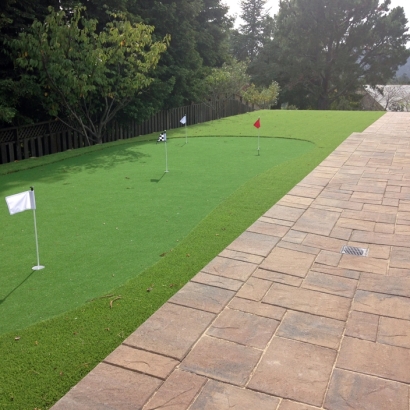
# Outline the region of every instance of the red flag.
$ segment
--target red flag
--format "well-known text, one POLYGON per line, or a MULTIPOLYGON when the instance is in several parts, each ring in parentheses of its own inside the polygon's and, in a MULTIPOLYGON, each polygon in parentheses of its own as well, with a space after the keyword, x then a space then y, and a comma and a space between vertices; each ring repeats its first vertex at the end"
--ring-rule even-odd
POLYGON ((260 122, 260 118, 258 118, 258 119, 253 125, 257 128, 259 129, 261 125, 260 122))

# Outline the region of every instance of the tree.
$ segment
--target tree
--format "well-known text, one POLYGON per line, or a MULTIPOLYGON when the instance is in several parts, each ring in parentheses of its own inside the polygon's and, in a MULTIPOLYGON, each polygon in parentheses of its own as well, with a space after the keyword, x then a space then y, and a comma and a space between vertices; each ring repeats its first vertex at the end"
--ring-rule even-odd
POLYGON ((276 105, 280 90, 279 86, 276 82, 272 82, 268 88, 257 88, 253 83, 242 93, 244 100, 252 104, 255 104, 262 108, 269 108, 272 106, 276 105))
POLYGON ((263 46, 266 39, 269 38, 272 30, 272 23, 273 21, 264 10, 267 0, 241 0, 241 12, 240 16, 244 23, 240 25, 239 30, 234 30, 232 33, 232 39, 231 39, 233 55, 240 61, 248 60, 251 62, 256 58, 263 46))
POLYGON ((107 126, 117 113, 129 104, 137 93, 148 86, 152 81, 150 74, 156 66, 169 41, 168 35, 162 41, 152 42, 153 27, 141 24, 133 25, 120 15, 114 15, 112 21, 106 24, 103 31, 96 33, 97 20, 81 17, 85 7, 75 7, 68 16, 63 10, 51 10, 43 23, 37 20, 32 25, 29 31, 21 33, 18 38, 12 41, 12 46, 17 53, 16 63, 32 75, 33 81, 40 85, 44 94, 43 103, 50 115, 57 117, 93 141, 100 142, 107 126))
POLYGON ((399 7, 389 10, 390 0, 386 0, 379 4, 379 0, 282 0, 276 19, 274 40, 271 48, 276 54, 272 66, 272 73, 282 86, 286 94, 297 101, 297 105, 320 109, 329 109, 333 103, 341 99, 347 99, 358 91, 363 84, 373 85, 386 83, 394 74, 399 66, 405 63, 410 53, 405 47, 410 38, 403 9, 399 7))

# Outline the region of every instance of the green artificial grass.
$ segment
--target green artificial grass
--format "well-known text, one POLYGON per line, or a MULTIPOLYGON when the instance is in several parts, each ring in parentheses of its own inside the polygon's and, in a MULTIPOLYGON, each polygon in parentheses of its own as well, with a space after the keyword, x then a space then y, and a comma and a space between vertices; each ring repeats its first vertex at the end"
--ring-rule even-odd
POLYGON ((46 265, 46 270, 31 273, 30 268, 35 261, 31 211, 9 217, 7 210, 0 210, 3 229, 0 241, 2 272, 1 284, 0 325, 13 326, 13 331, 0 336, 0 408, 48 408, 107 355, 197 272, 297 183, 352 132, 360 132, 383 114, 379 113, 338 112, 260 111, 188 128, 188 145, 184 140, 184 129, 168 131, 168 137, 175 137, 168 142, 169 173, 164 174, 164 145, 137 139, 55 155, 56 163, 47 158, 26 161, 0 168, 0 193, 4 196, 35 186, 37 198, 37 219, 40 243, 40 261, 46 265), (251 124, 261 116, 261 157, 256 157, 256 138, 258 131, 251 124), (37 322, 45 315, 51 316, 69 309, 67 313, 22 329, 23 323, 37 322), (155 220, 156 224, 151 237, 145 236, 155 220), (287 138, 282 140, 265 138, 273 136, 287 138))

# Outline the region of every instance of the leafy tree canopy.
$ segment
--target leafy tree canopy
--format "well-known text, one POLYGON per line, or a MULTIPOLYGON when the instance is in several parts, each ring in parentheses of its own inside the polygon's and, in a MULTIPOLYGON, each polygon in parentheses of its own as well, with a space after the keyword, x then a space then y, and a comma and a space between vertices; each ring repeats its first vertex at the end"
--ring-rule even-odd
POLYGON ((75 7, 69 16, 62 10, 56 11, 50 8, 50 13, 43 22, 36 20, 28 31, 21 33, 18 39, 12 40, 11 44, 18 55, 15 62, 30 74, 33 81, 41 87, 44 97, 42 101, 50 115, 58 117, 91 139, 99 142, 107 125, 121 109, 127 106, 138 92, 148 86, 152 81, 150 74, 158 63, 161 54, 166 50, 169 39, 167 35, 162 41, 152 42, 153 27, 140 24, 132 24, 120 15, 114 15, 112 21, 106 24, 105 29, 97 33, 97 20, 82 17, 83 7, 75 7))
POLYGON ((282 84, 285 96, 293 103, 303 108, 329 109, 338 99, 345 100, 355 94, 363 83, 373 85, 386 83, 394 74, 399 66, 405 63, 410 53, 406 48, 406 44, 409 40, 407 21, 401 6, 390 10, 390 0, 386 0, 380 3, 376 0, 282 0, 275 24, 274 40, 260 58, 266 62, 269 58, 270 75, 282 84))

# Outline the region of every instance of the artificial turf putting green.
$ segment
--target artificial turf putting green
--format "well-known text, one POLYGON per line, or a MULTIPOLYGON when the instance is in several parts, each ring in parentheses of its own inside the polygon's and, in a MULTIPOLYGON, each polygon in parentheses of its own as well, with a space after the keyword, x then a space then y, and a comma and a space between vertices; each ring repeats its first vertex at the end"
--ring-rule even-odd
MULTIPOLYGON (((119 344, 129 334, 199 270, 321 161, 341 142, 354 131, 361 131, 379 117, 382 113, 309 112, 271 112, 263 111, 187 128, 190 135, 252 135, 250 146, 252 160, 261 160, 268 148, 268 140, 261 137, 261 157, 256 157, 256 130, 252 127, 256 114, 261 116, 261 136, 282 136, 309 141, 314 144, 305 143, 312 148, 262 170, 257 170, 254 177, 232 189, 231 194, 222 195, 214 208, 186 235, 174 249, 136 278, 110 292, 110 297, 97 299, 67 313, 20 331, 5 334, 0 337, 1 366, 0 385, 0 408, 47 408, 119 344)), ((20 192, 14 188, 21 186, 23 191, 32 183, 36 186, 39 230, 43 229, 40 224, 40 206, 47 207, 46 200, 41 204, 39 182, 28 181, 36 171, 44 178, 45 191, 54 178, 47 172, 48 166, 40 166, 27 171, 1 176, 1 194, 20 192), (17 174, 29 173, 23 181, 26 186, 16 184, 17 174)), ((117 167, 111 155, 97 167, 91 165, 85 149, 83 154, 76 152, 55 156, 56 160, 75 155, 88 172, 61 172, 59 183, 63 184, 72 178, 85 174, 90 178, 103 170, 104 180, 98 183, 97 192, 102 193, 102 187, 117 167)), ((178 172, 170 147, 186 149, 199 142, 203 138, 192 138, 185 147, 183 139, 169 141, 169 172, 158 182, 164 168, 164 156, 159 156, 160 171, 147 184, 158 188, 165 179, 178 172)), ((120 174, 122 183, 115 187, 125 198, 132 194, 129 183, 137 177, 120 174)), ((122 229, 132 231, 128 220, 117 233, 113 228, 107 236, 112 246, 117 246, 117 234, 122 234, 122 229)), ((75 202, 73 195, 63 195, 60 199, 63 206, 55 212, 64 213, 65 203, 75 202)), ((65 228, 71 230, 68 244, 82 240, 74 237, 76 231, 71 220, 65 228)), ((28 212, 9 217, 9 222, 20 216, 27 219, 23 226, 32 224, 32 215, 28 212)), ((104 261, 110 259, 102 253, 85 252, 86 257, 104 261)), ((28 168, 28 161, 2 168, 6 171, 28 168)), ((47 271, 51 269, 47 262, 46 247, 42 241, 40 251, 47 271)), ((104 151, 115 148, 108 147, 91 148, 99 158, 105 157, 104 151)), ((35 278, 34 274, 6 298, 7 302, 23 287, 35 278)), ((132 266, 129 248, 123 259, 124 269, 132 266)), ((101 244, 105 226, 94 225, 100 234, 96 242, 101 244)), ((112 144, 122 151, 131 142, 112 144)), ((215 166, 223 168, 230 158, 225 157, 215 166)), ((184 137, 184 130, 175 130, 172 135, 184 137)), ((151 148, 162 150, 165 146, 149 143, 151 148)), ((66 161, 52 165, 62 170, 66 161)), ((46 299, 54 300, 54 292, 52 288, 46 299)), ((249 138, 235 138, 237 142, 245 143, 249 138)), ((24 265, 33 265, 33 255, 24 265)), ((89 186, 84 195, 96 189, 89 186)), ((184 200, 191 201, 188 191, 184 200)), ((179 219, 174 219, 174 226, 179 225, 179 219)), ((223 141, 224 137, 208 139, 223 141)), ((35 160, 35 165, 41 165, 41 160, 35 160)), ((52 246, 57 250, 59 245, 53 242, 52 246)), ((102 262, 100 272, 106 272, 102 262)), ((27 297, 34 297, 32 289, 27 297)), ((195 182, 195 175, 190 175, 191 180, 195 182)), ((49 301, 39 300, 40 305, 49 301)), ((98 198, 97 205, 104 199, 98 198)), ((31 272, 26 272, 22 280, 31 272)), ((50 157, 44 160, 50 163, 50 157)), ((195 170, 199 165, 195 162, 195 170)))

